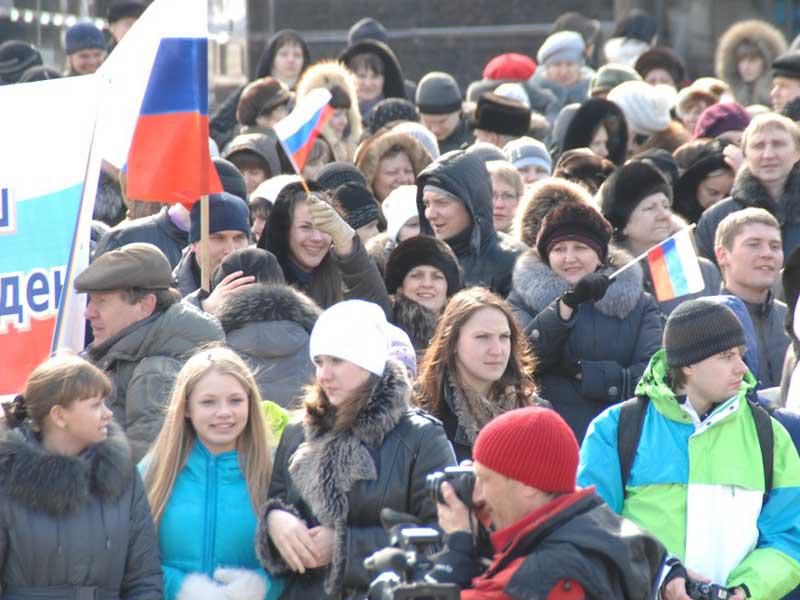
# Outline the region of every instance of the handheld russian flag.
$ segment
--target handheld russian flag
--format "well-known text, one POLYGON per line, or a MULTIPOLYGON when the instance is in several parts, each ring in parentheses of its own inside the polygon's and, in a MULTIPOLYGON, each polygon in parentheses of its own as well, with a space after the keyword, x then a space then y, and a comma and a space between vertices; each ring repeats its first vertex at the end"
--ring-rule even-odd
POLYGON ((330 92, 324 88, 316 88, 301 99, 291 113, 275 125, 274 129, 280 142, 291 161, 293 166, 298 174, 302 171, 314 142, 332 115, 334 110, 329 103, 332 97, 330 92))
POLYGON ((655 247, 648 250, 647 257, 657 301, 665 301, 704 290, 705 284, 695 250, 690 235, 691 228, 685 228, 655 247))
POLYGON ((191 205, 203 195, 222 192, 222 185, 210 157, 208 113, 208 51, 207 0, 155 0, 122 40, 98 73, 110 80, 109 95, 101 115, 100 128, 105 137, 104 157, 119 168, 127 161, 127 195, 134 199, 191 205))

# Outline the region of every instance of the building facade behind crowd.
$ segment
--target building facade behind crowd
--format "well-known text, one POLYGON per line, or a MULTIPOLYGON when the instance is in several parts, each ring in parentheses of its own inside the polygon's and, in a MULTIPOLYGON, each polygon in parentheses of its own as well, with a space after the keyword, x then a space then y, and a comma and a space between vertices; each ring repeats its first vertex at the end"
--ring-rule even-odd
MULTIPOLYGON (((800 520, 795 497, 800 486, 798 387, 800 257, 800 49, 770 23, 756 20, 737 22, 718 40, 714 71, 691 81, 685 60, 659 38, 655 18, 637 10, 621 18, 604 41, 598 23, 577 13, 563 14, 541 46, 491 57, 478 80, 465 88, 434 64, 417 83, 407 79, 385 27, 370 17, 358 22, 337 56, 313 56, 300 32, 284 28, 271 37, 250 82, 232 92, 210 118, 210 143, 224 192, 211 196, 208 238, 202 239, 200 207, 145 202, 127 196, 127 173, 104 168, 95 205, 92 263, 72 283, 86 298, 86 348, 67 368, 45 362, 42 377, 85 372, 86 384, 44 400, 35 376, 9 409, 0 449, 10 465, 31 453, 32 465, 55 452, 83 488, 36 500, 36 478, 4 474, 9 520, 39 511, 55 522, 105 506, 150 523, 137 534, 104 521, 108 545, 121 548, 104 568, 75 577, 65 549, 91 564, 103 541, 46 540, 63 563, 57 578, 29 577, 32 535, 15 525, 6 553, 20 568, 4 571, 2 587, 21 599, 41 584, 54 593, 96 585, 115 597, 200 597, 252 598, 363 597, 372 579, 362 560, 390 542, 378 509, 386 506, 444 531, 445 554, 434 580, 462 587, 462 598, 582 597, 685 598, 690 579, 707 579, 739 598, 800 598, 800 520), (296 174, 273 129, 303 97, 320 86, 331 92, 332 116, 310 146, 306 163, 296 174), (475 497, 456 499, 447 486, 437 502, 425 492, 425 475, 464 460, 475 461, 475 497), (650 256, 669 252, 687 233, 688 271, 669 257, 667 270, 650 256), (96 486, 106 464, 139 465, 139 473, 96 486), (475 540, 463 504, 475 499, 484 535, 475 540), (674 294, 690 270, 702 280, 688 293, 674 294), (134 560, 143 547, 160 556, 161 566, 134 560), (553 451, 559 459, 546 469, 540 462, 553 451), (96 417, 95 438, 80 433, 96 417), (196 536, 179 534, 196 520, 196 536)), ((78 23, 65 32, 66 69, 45 64, 37 47, 16 40, 0 43, 0 82, 5 85, 94 72, 145 8, 136 0, 111 3, 111 43, 94 24, 78 23)))

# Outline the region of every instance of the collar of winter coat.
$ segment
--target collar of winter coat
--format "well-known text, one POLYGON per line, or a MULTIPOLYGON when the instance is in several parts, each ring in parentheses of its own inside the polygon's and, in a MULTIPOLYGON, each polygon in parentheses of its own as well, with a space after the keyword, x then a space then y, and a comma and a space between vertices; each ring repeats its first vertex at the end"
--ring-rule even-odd
POLYGON ((793 167, 787 179, 783 193, 778 203, 773 200, 759 179, 751 174, 748 167, 742 168, 737 175, 731 194, 736 201, 747 207, 753 206, 766 209, 775 216, 781 224, 800 222, 800 160, 793 167))
POLYGON ((200 346, 209 342, 224 340, 224 334, 221 327, 215 318, 181 302, 176 302, 164 312, 155 314, 132 325, 102 344, 89 346, 86 351, 91 360, 102 366, 109 365, 114 360, 139 361, 148 356, 177 356, 193 352, 200 346))
POLYGON ((317 319, 321 313, 321 309, 307 296, 288 286, 277 284, 258 284, 247 288, 231 296, 215 315, 219 320, 226 334, 249 323, 259 321, 289 321, 297 323, 310 334, 317 319))
MULTIPOLYGON (((513 291, 527 306, 532 313, 537 314, 570 289, 570 285, 543 262, 536 251, 531 249, 522 254, 516 262, 513 275, 513 291)), ((643 293, 643 275, 641 267, 637 264, 619 275, 601 300, 594 303, 594 307, 606 316, 622 319, 626 318, 638 303, 643 293)), ((633 259, 628 253, 618 248, 609 247, 609 260, 601 267, 600 272, 609 275, 633 259)))
POLYGON ((378 479, 377 468, 370 451, 380 449, 386 435, 397 426, 404 412, 408 409, 409 383, 399 362, 389 359, 384 374, 363 402, 363 407, 348 431, 333 433, 329 423, 314 415, 306 415, 304 423, 305 440, 291 457, 289 468, 293 484, 321 525, 332 526, 335 531, 334 553, 325 578, 325 589, 331 595, 341 590, 346 563, 347 532, 346 527, 349 509, 348 494, 358 481, 378 479))
POLYGON ((69 456, 47 451, 33 432, 26 426, 4 432, 0 440, 0 479, 6 494, 22 505, 33 511, 42 511, 54 516, 71 514, 81 509, 92 495, 103 501, 114 502, 125 492, 132 480, 134 467, 126 438, 120 427, 113 422, 109 424, 108 438, 80 456, 69 456))
POLYGON ((449 192, 461 200, 472 218, 472 227, 469 246, 472 254, 479 255, 496 234, 493 222, 493 212, 491 180, 484 163, 478 156, 467 151, 452 151, 430 165, 419 174, 417 181, 417 205, 420 218, 420 229, 422 234, 434 236, 433 229, 425 215, 423 192, 426 185, 433 185, 449 192))
MULTIPOLYGON (((666 361, 666 351, 662 349, 653 355, 635 390, 636 396, 647 396, 659 412, 672 421, 685 422, 685 413, 677 400, 675 392, 670 388, 666 380, 668 368, 666 361)), ((755 388, 757 381, 748 369, 736 397, 743 403, 751 390, 755 388)))
POLYGON ((424 351, 428 346, 434 334, 439 318, 438 314, 415 301, 408 298, 399 290, 394 296, 393 311, 393 322, 408 334, 414 348, 418 351, 424 351))
POLYGON ((588 91, 591 80, 594 75, 594 71, 590 67, 583 65, 580 70, 580 74, 578 80, 570 86, 565 86, 558 82, 546 77, 546 69, 544 66, 536 71, 529 81, 530 85, 534 87, 543 88, 552 91, 556 96, 561 105, 568 103, 576 102, 580 103, 586 100, 588 96, 588 91))

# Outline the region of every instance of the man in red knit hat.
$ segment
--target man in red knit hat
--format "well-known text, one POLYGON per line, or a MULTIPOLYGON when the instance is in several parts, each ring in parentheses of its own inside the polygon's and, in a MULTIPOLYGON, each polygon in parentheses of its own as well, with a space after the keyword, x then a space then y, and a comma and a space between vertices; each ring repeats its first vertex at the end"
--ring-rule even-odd
POLYGON ((576 489, 576 474, 579 458, 576 438, 566 422, 554 411, 536 406, 510 411, 494 419, 480 431, 474 446, 473 454, 476 479, 472 498, 473 512, 461 501, 448 483, 441 485, 444 502, 437 505, 439 525, 445 532, 445 547, 429 576, 439 582, 457 583, 462 589, 461 600, 475 600, 539 598, 549 600, 578 600, 586 598, 649 599, 657 585, 665 550, 657 540, 611 510, 592 488, 576 489), (477 528, 472 516, 490 525, 493 554, 488 569, 483 566, 477 541, 472 532, 477 528))

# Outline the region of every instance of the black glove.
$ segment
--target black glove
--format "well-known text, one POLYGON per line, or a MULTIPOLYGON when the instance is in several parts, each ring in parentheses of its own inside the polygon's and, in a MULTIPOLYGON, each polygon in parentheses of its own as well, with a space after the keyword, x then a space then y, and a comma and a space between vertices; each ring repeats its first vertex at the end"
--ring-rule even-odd
POLYGON ((573 289, 563 294, 561 298, 565 305, 575 310, 581 304, 590 301, 598 301, 603 298, 608 288, 614 281, 604 274, 595 272, 583 276, 575 285, 573 289))

